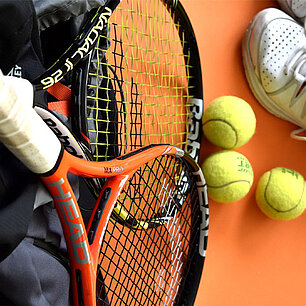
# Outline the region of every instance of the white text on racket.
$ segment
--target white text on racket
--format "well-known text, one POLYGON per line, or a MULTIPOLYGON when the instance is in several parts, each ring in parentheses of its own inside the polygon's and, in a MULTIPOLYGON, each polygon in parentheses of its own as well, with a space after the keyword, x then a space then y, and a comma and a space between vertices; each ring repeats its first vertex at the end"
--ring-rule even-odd
POLYGON ((105 11, 99 17, 97 24, 93 26, 89 33, 86 37, 84 42, 73 54, 73 55, 66 59, 64 65, 66 70, 59 69, 57 70, 49 76, 41 80, 41 84, 44 86, 43 89, 46 89, 58 82, 63 78, 66 73, 73 69, 75 63, 76 63, 86 55, 89 51, 95 44, 108 19, 111 15, 112 11, 109 7, 105 7, 105 11))

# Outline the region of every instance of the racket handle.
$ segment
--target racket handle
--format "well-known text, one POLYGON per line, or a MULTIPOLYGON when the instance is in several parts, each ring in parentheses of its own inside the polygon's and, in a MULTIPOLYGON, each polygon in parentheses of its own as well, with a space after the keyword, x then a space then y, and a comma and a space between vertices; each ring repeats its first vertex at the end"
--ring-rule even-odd
POLYGON ((51 170, 55 165, 61 151, 61 144, 55 135, 47 126, 32 107, 33 105, 33 88, 30 82, 24 79, 6 76, 5 77, 0 70, 0 141, 34 173, 42 174, 51 170))

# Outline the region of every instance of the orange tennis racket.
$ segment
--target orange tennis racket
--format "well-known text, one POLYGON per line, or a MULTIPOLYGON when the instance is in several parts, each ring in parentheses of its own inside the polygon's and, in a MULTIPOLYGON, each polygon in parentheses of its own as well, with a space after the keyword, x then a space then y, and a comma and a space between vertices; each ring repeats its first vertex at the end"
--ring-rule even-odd
POLYGON ((74 305, 100 305, 128 304, 133 305, 192 304, 195 298, 202 271, 206 250, 208 223, 208 209, 205 179, 199 167, 190 156, 181 149, 168 145, 153 145, 141 148, 106 162, 89 161, 73 156, 64 149, 56 136, 47 126, 32 107, 33 100, 32 85, 26 80, 0 76, 0 139, 30 170, 39 175, 52 196, 61 222, 67 245, 71 270, 74 305), (86 230, 75 196, 67 178, 68 173, 90 178, 107 178, 101 191, 86 230), (110 218, 112 213, 117 218, 110 218))

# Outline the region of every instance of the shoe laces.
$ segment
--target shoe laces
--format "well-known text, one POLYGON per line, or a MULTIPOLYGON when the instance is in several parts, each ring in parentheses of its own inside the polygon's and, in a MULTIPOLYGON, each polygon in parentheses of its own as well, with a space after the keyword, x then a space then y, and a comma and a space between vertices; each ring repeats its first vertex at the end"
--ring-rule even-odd
POLYGON ((306 37, 303 44, 299 47, 294 50, 294 51, 285 63, 284 74, 287 75, 292 71, 294 71, 294 73, 295 77, 303 75, 304 79, 305 82, 306 78, 305 69, 302 73, 304 74, 301 74, 301 68, 305 63, 306 65, 306 37))

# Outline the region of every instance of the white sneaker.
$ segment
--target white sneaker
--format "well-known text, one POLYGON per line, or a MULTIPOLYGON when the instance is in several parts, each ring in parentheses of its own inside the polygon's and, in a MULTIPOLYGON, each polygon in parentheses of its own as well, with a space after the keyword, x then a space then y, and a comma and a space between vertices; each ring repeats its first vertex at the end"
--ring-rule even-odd
MULTIPOLYGON (((306 40, 304 28, 292 18, 283 12, 277 9, 269 8, 258 13, 250 24, 243 39, 242 50, 245 71, 250 87, 258 101, 271 113, 280 118, 292 122, 306 130, 306 40)), ((292 133, 294 138, 295 132, 292 133)))
POLYGON ((305 24, 306 12, 306 0, 278 0, 278 2, 280 6, 282 9, 296 20, 303 24, 305 24))

